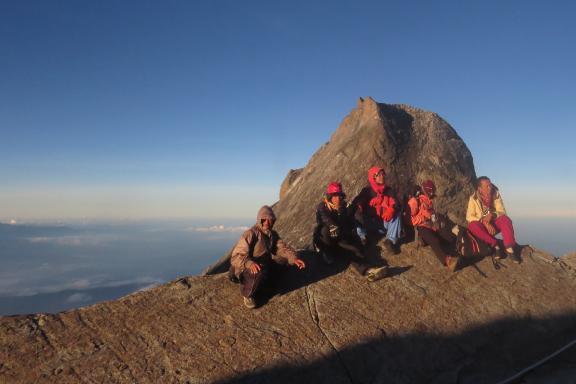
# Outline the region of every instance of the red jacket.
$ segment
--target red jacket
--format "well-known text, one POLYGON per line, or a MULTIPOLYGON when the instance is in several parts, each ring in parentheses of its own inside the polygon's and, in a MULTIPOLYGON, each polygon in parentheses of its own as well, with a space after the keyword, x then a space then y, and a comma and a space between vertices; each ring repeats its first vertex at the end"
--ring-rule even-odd
POLYGON ((422 226, 432 228, 431 218, 434 213, 433 201, 425 194, 421 194, 416 197, 412 197, 408 202, 411 212, 411 221, 413 226, 422 226))
POLYGON ((382 168, 378 167, 373 167, 368 172, 368 180, 371 185, 366 187, 353 199, 352 204, 356 214, 355 217, 363 225, 363 216, 374 216, 383 217, 384 213, 389 208, 395 211, 397 202, 391 188, 385 185, 375 184, 374 177, 382 168))

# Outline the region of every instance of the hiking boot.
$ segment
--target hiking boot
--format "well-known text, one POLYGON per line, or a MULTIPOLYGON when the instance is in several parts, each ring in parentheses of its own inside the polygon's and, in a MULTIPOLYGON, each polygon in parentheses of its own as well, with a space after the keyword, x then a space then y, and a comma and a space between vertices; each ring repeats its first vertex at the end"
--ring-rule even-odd
POLYGON ((459 257, 450 256, 446 256, 446 265, 450 271, 454 272, 458 270, 460 266, 461 262, 461 258, 459 257))
POLYGON ((245 306, 250 309, 254 309, 256 306, 255 300, 251 297, 243 297, 243 301, 244 305, 245 306))
POLYGON ((503 248, 504 248, 501 240, 499 239, 497 239, 497 243, 493 248, 493 253, 494 259, 499 260, 504 258, 508 255, 504 252, 503 248))
POLYGON ((366 272, 366 276, 368 281, 370 282, 374 282, 383 278, 387 276, 388 274, 388 269, 387 265, 382 267, 377 267, 369 268, 366 272))
POLYGON ((506 250, 506 254, 514 263, 519 264, 521 263, 521 259, 512 248, 507 248, 506 250))
POLYGON ((389 254, 395 255, 399 253, 399 252, 394 245, 389 239, 385 239, 383 243, 383 247, 385 251, 389 254))

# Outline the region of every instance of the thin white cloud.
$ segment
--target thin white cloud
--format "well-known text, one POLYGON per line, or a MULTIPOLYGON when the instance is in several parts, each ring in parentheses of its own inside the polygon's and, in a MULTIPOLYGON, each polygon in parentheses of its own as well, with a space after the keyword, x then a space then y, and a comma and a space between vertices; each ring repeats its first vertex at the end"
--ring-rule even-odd
POLYGON ((88 294, 82 293, 76 293, 71 295, 65 300, 70 303, 75 303, 86 302, 92 300, 92 296, 88 294))
POLYGON ((31 237, 27 239, 29 242, 34 244, 39 243, 54 244, 54 245, 71 247, 92 246, 101 246, 109 243, 119 238, 118 236, 107 235, 103 236, 65 236, 43 237, 31 237))
POLYGON ((38 294, 54 293, 69 290, 85 290, 97 288, 107 288, 118 287, 128 285, 143 285, 146 287, 163 283, 163 279, 149 276, 145 276, 132 279, 118 280, 108 280, 108 278, 102 275, 86 278, 78 279, 58 284, 53 284, 30 286, 21 289, 21 279, 12 279, 11 284, 7 284, 3 281, 0 285, 0 296, 32 296, 38 294))
POLYGON ((187 229, 188 231, 199 232, 208 232, 214 233, 230 232, 228 233, 241 232, 245 231, 250 227, 244 226, 234 226, 228 227, 224 225, 213 225, 215 226, 205 227, 191 227, 187 229))
POLYGON ((150 284, 143 287, 137 290, 136 292, 146 291, 156 287, 160 285, 162 283, 158 282, 157 282, 150 284))

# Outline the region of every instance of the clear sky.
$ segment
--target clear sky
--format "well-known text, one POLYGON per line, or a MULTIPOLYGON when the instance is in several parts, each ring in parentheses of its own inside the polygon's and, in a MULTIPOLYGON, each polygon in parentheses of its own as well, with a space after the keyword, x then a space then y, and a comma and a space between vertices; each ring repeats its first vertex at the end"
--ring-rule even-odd
POLYGON ((302 167, 356 104, 358 96, 371 96, 379 102, 409 104, 439 113, 457 130, 472 152, 478 175, 488 175, 501 188, 508 208, 517 216, 576 215, 576 170, 574 114, 576 110, 576 3, 531 1, 411 1, 164 1, 5 0, 0 3, 0 220, 41 218, 253 217, 259 205, 275 202, 281 182, 289 169, 302 167))

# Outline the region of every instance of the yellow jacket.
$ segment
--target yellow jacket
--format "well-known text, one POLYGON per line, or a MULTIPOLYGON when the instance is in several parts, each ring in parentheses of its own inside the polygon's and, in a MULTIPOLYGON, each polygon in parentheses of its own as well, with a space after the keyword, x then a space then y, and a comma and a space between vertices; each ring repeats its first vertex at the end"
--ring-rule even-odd
POLYGON ((477 192, 470 196, 466 215, 466 219, 468 223, 475 221, 480 221, 482 218, 490 213, 493 213, 495 217, 506 215, 506 211, 501 197, 498 191, 494 191, 494 209, 490 210, 482 204, 477 192))

